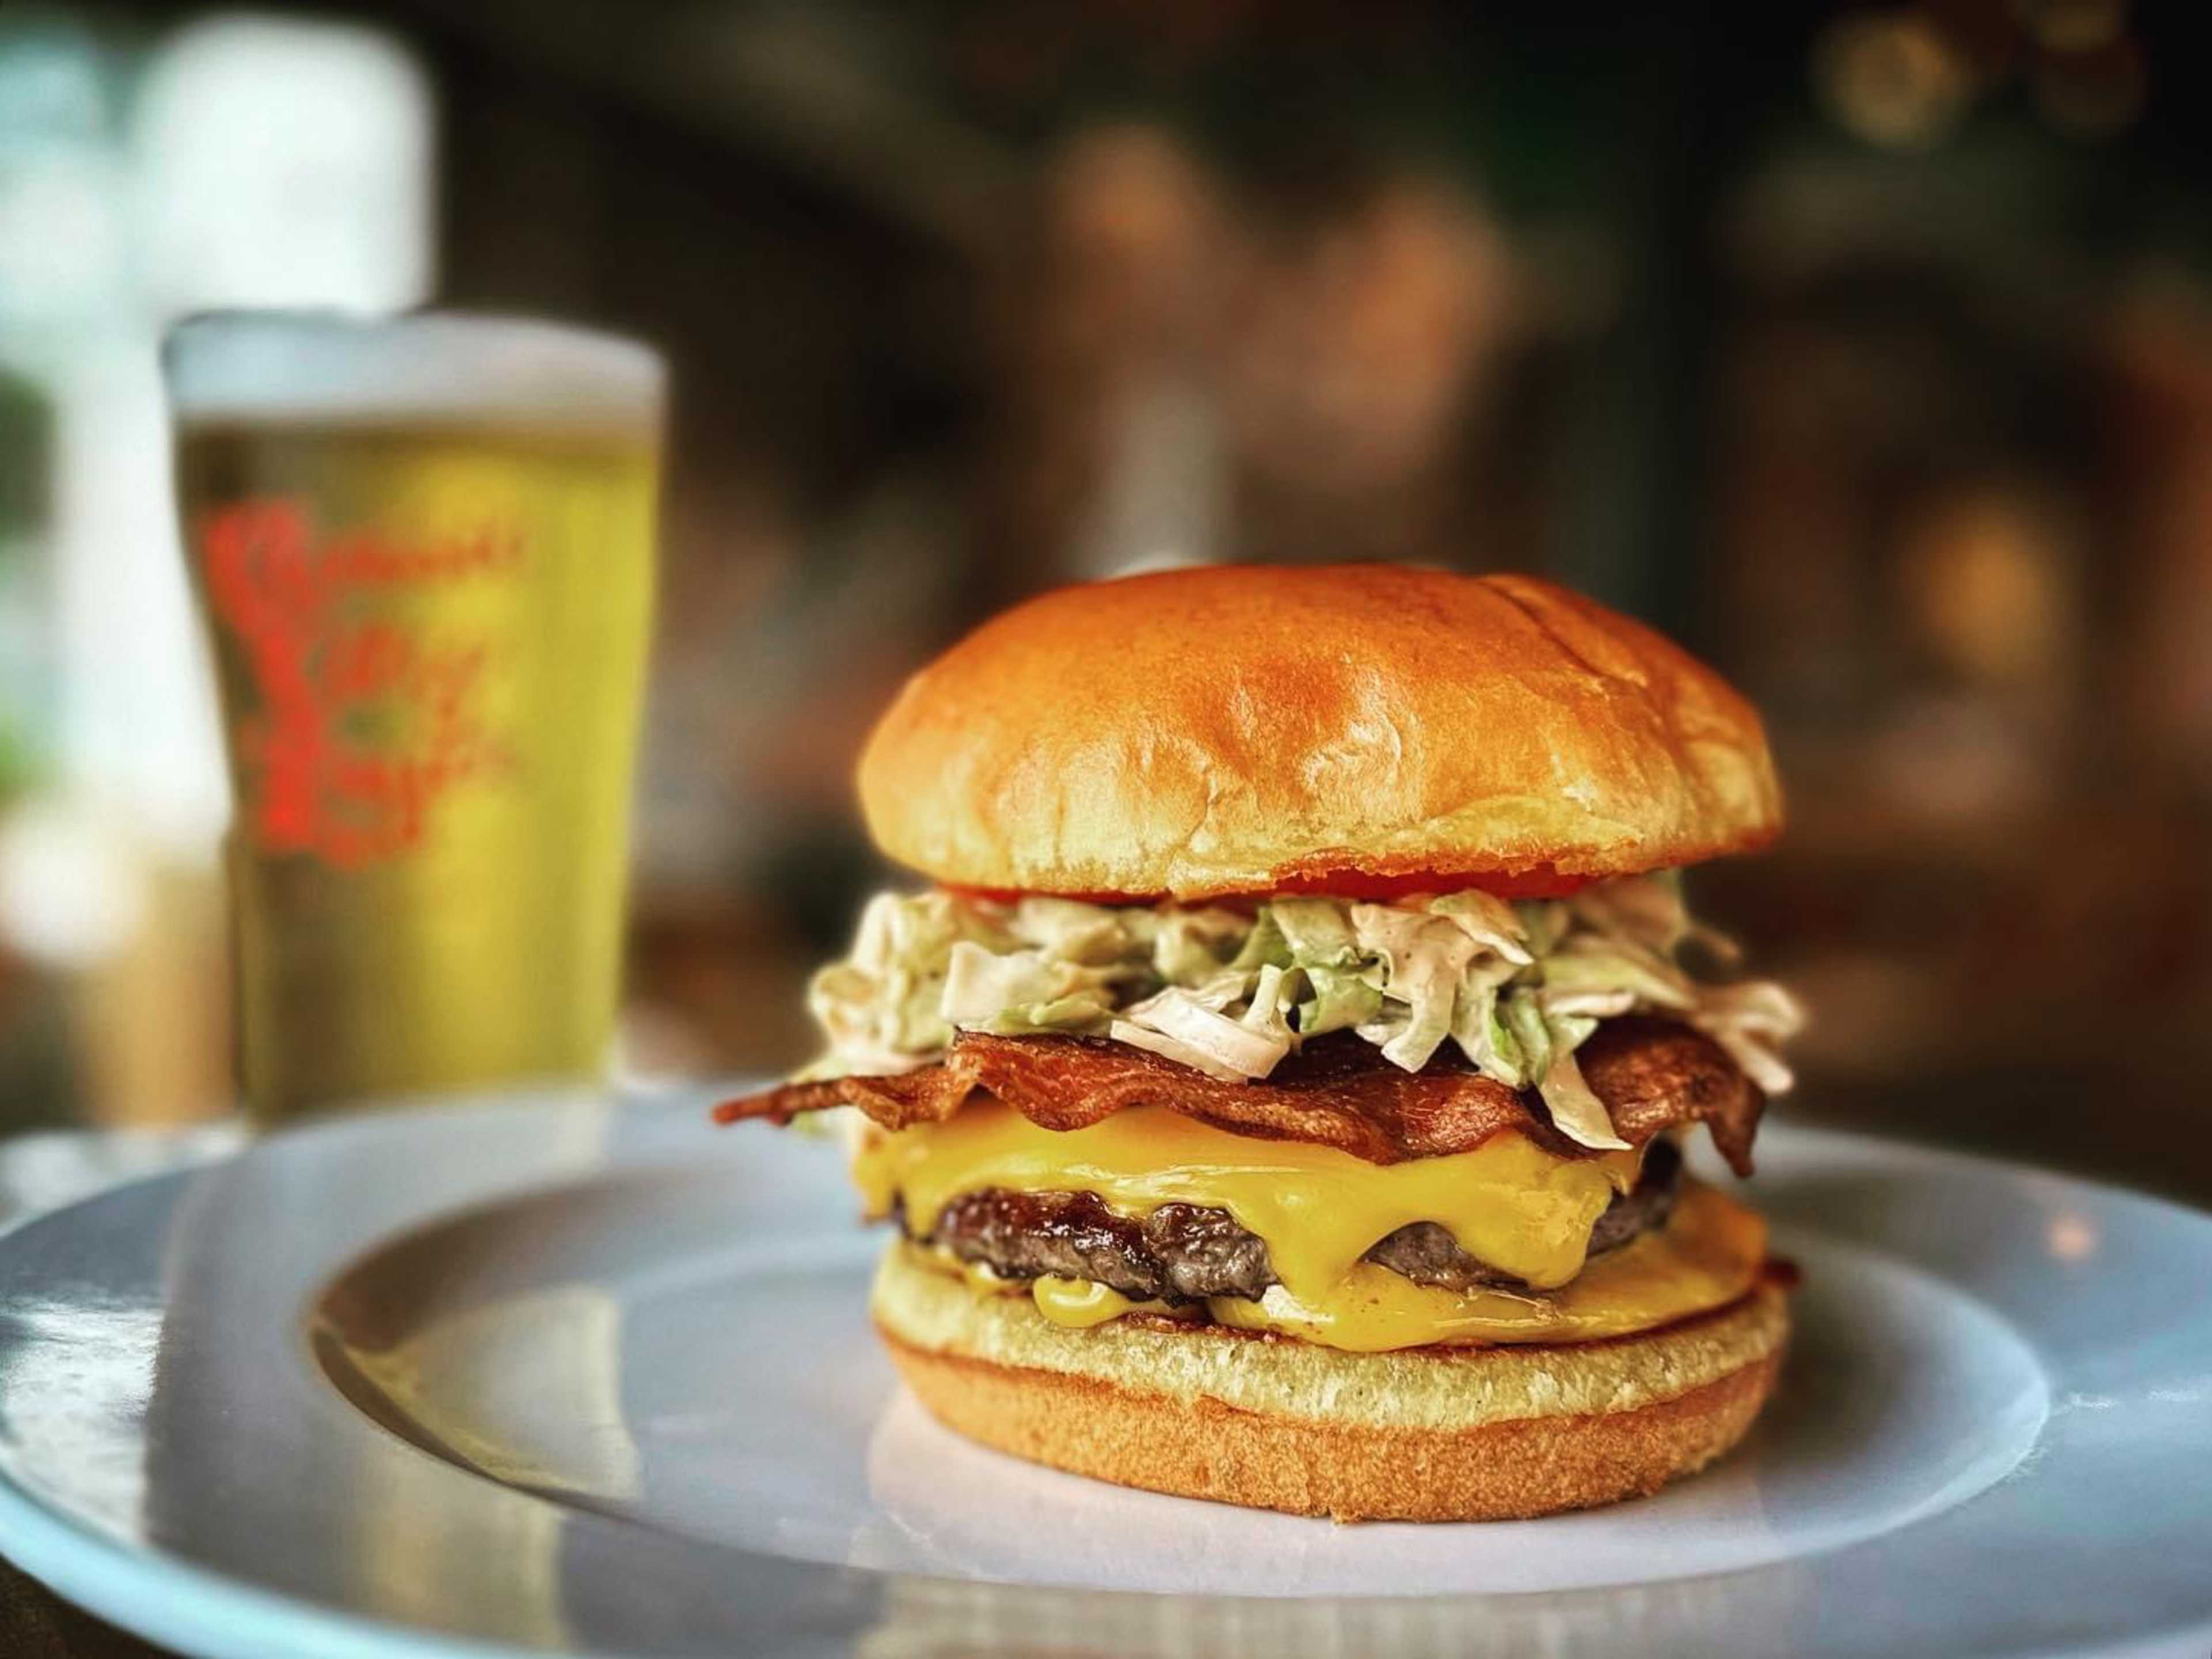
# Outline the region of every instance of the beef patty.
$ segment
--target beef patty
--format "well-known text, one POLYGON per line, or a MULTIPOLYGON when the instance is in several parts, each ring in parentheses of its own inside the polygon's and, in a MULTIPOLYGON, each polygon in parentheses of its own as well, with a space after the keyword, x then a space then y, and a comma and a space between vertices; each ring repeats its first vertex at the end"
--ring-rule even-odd
MULTIPOLYGON (((942 1246, 962 1261, 987 1266, 1001 1277, 1024 1280, 1048 1275, 1098 1282, 1134 1299, 1182 1304, 1218 1296, 1256 1300, 1276 1279, 1265 1243, 1222 1208, 1170 1203, 1140 1219, 1115 1213, 1094 1194, 1080 1191, 1029 1193, 988 1188, 955 1198, 945 1206, 929 1232, 918 1233, 901 1210, 899 1223, 910 1237, 942 1246)), ((1419 1222, 1399 1228, 1366 1251, 1366 1260, 1424 1285, 1462 1292, 1481 1288, 1527 1289, 1525 1283, 1474 1258, 1439 1223, 1419 1222)), ((1680 1154, 1671 1140, 1659 1139, 1650 1145, 1637 1188, 1615 1197, 1594 1227, 1589 1247, 1592 1256, 1620 1247, 1669 1216, 1679 1185, 1680 1154)))

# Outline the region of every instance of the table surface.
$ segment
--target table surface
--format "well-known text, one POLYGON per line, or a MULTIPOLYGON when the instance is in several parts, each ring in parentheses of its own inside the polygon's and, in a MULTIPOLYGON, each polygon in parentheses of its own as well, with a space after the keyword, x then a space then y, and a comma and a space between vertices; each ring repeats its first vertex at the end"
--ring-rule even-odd
POLYGON ((156 1649, 90 1616, 58 1598, 0 1558, 0 1651, 12 1659, 173 1659, 166 1650, 156 1649))

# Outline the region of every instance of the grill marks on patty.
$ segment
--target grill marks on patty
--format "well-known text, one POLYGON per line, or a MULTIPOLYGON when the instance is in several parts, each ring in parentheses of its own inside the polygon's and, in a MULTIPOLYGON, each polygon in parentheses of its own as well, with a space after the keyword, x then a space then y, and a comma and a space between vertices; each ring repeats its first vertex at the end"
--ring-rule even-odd
MULTIPOLYGON (((902 1213, 901 1223, 911 1237, 941 1246, 963 1261, 987 1266, 1004 1279, 1029 1279, 1048 1275, 1100 1283, 1134 1299, 1182 1304, 1218 1296, 1257 1300, 1276 1279, 1265 1243, 1221 1208, 1171 1203, 1141 1218, 1118 1214, 1088 1191, 1025 1193, 988 1188, 948 1201, 926 1234, 902 1213)), ((1464 1293, 1481 1288, 1527 1289, 1526 1285, 1468 1255, 1442 1224, 1424 1221, 1399 1228, 1367 1251, 1365 1259, 1420 1284, 1464 1293)), ((1680 1154, 1670 1141, 1651 1145, 1637 1188, 1615 1199, 1596 1224, 1589 1245, 1592 1256, 1622 1246, 1670 1214, 1679 1184, 1680 1154)))

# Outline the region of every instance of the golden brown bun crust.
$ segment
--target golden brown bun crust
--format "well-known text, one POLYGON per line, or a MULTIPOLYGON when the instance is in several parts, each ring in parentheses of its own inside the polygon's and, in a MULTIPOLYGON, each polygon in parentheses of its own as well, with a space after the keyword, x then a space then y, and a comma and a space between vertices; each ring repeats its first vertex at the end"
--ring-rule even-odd
POLYGON ((1127 1319, 1079 1332, 1052 1326, 1024 1297, 976 1296, 957 1280, 900 1262, 896 1250, 878 1282, 877 1325, 908 1385, 940 1422, 987 1445, 1060 1469, 1152 1491, 1345 1520, 1473 1520, 1522 1518, 1644 1495, 1708 1463, 1740 1441, 1772 1390, 1788 1330, 1783 1292, 1765 1286, 1729 1308, 1644 1335, 1592 1344, 1353 1354, 1283 1339, 1127 1319), (986 1316, 950 1340, 928 1293, 913 1281, 935 1279, 986 1316), (1230 1385, 1216 1394, 1198 1379, 1209 1370, 1230 1385))
POLYGON ((1389 565, 1319 568, 1215 567, 1168 572, 1048 592, 988 623, 910 680, 872 735, 860 766, 860 792, 871 831, 889 855, 950 885, 1100 896, 1182 896, 1327 884, 1333 875, 1388 878, 1604 877, 1673 866, 1765 844, 1780 830, 1781 800, 1758 714, 1715 673, 1650 629, 1554 585, 1522 575, 1467 576, 1389 565))

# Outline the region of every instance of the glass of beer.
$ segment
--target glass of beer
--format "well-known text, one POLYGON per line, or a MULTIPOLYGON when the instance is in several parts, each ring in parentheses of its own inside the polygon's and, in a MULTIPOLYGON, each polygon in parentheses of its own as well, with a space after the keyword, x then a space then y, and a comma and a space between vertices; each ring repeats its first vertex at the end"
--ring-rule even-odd
POLYGON ((630 804, 652 605, 663 369, 649 348, 616 337, 535 321, 428 313, 374 321, 309 313, 234 313, 188 319, 164 343, 179 500, 194 588, 212 645, 235 806, 225 854, 233 905, 240 1066, 248 1112, 264 1126, 328 1107, 532 1080, 593 1081, 609 1065, 620 982, 630 804))

